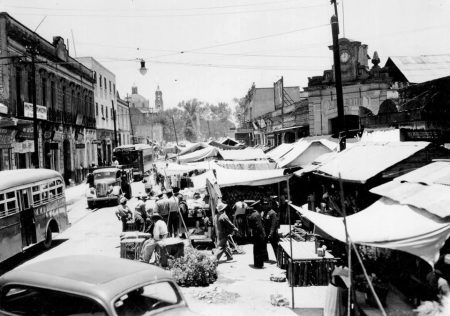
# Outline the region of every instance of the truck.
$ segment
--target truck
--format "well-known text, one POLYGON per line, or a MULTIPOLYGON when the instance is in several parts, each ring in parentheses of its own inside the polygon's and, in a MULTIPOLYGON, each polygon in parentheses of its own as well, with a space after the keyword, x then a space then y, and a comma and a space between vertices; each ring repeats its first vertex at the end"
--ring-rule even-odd
POLYGON ((118 159, 119 165, 124 167, 133 169, 133 177, 135 181, 143 180, 145 173, 151 169, 155 159, 155 152, 152 146, 145 144, 136 144, 132 145, 124 145, 114 148, 113 152, 113 156, 118 159))
POLYGON ((98 168, 93 171, 93 187, 90 187, 86 195, 88 207, 92 210, 100 205, 118 205, 123 193, 121 187, 122 176, 125 176, 129 182, 132 178, 132 170, 130 169, 114 167, 107 167, 105 168, 98 168))

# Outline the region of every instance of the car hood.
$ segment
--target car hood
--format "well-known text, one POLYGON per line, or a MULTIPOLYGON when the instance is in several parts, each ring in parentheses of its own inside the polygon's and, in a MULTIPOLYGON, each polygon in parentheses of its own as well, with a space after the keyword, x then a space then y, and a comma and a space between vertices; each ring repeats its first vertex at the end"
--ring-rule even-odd
POLYGON ((100 180, 95 180, 95 185, 100 184, 113 184, 117 181, 114 179, 98 179, 100 180))

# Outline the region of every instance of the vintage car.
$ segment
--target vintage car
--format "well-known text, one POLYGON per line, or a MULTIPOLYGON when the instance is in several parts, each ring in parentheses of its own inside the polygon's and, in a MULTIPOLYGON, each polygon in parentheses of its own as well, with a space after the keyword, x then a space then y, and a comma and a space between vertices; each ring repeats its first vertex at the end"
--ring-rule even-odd
POLYGON ((101 205, 110 204, 114 205, 118 205, 122 195, 121 184, 121 178, 124 174, 128 180, 132 174, 130 169, 123 169, 116 167, 109 167, 105 168, 100 168, 96 169, 92 172, 94 185, 93 187, 89 188, 86 194, 87 202, 89 208, 92 209, 101 205))
POLYGON ((0 315, 94 315, 98 316, 137 315, 196 315, 189 308, 181 292, 169 273, 158 267, 131 260, 91 255, 77 255, 50 259, 24 265, 9 272, 0 277, 0 315))

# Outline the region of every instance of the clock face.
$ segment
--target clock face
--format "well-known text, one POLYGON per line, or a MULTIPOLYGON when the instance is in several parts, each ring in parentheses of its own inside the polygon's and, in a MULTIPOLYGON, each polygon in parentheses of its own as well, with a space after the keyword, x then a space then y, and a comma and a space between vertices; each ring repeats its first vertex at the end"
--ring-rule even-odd
POLYGON ((350 58, 350 56, 349 52, 345 51, 343 51, 342 53, 341 51, 340 58, 340 59, 342 63, 346 63, 350 58))

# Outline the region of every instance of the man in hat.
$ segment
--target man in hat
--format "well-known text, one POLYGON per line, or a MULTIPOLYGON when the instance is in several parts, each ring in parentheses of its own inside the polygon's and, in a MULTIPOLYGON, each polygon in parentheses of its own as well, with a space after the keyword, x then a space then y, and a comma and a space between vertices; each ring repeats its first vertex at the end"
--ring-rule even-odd
POLYGON ((167 223, 169 212, 169 208, 168 201, 165 195, 165 193, 166 192, 162 191, 157 195, 157 199, 158 198, 155 205, 155 211, 161 215, 166 223, 167 223))
POLYGON ((144 231, 145 229, 145 225, 147 217, 147 215, 145 209, 145 203, 144 199, 146 199, 145 195, 140 194, 137 196, 138 202, 135 207, 134 214, 135 224, 137 232, 138 231, 144 231))
POLYGON ((153 229, 151 230, 152 238, 145 241, 142 247, 140 258, 143 262, 149 263, 153 253, 156 247, 158 242, 166 238, 168 234, 167 226, 161 215, 155 211, 152 216, 153 225, 153 229))
POLYGON ((172 191, 168 191, 167 193, 167 197, 169 209, 168 224, 169 234, 174 237, 178 236, 179 226, 180 217, 179 214, 179 203, 178 198, 174 196, 172 191))
POLYGON ((251 206, 253 210, 248 219, 248 225, 251 230, 253 248, 254 268, 261 269, 264 265, 264 261, 268 258, 267 252, 267 248, 266 237, 263 224, 262 223, 262 218, 260 213, 254 207, 256 203, 251 206))
POLYGON ((124 197, 123 196, 120 200, 120 204, 119 204, 117 209, 115 213, 117 217, 121 222, 122 220, 122 231, 126 231, 126 229, 127 221, 133 217, 133 215, 130 209, 126 204, 127 203, 127 199, 124 197))
POLYGON ((231 250, 229 246, 228 240, 228 236, 234 232, 238 230, 233 224, 230 220, 225 211, 228 205, 221 202, 220 201, 217 206, 218 215, 217 224, 217 229, 218 243, 217 245, 219 249, 216 255, 216 259, 219 260, 221 256, 225 253, 227 257, 227 261, 231 260, 233 259, 231 250))

